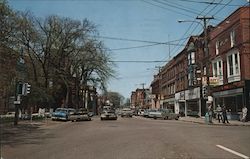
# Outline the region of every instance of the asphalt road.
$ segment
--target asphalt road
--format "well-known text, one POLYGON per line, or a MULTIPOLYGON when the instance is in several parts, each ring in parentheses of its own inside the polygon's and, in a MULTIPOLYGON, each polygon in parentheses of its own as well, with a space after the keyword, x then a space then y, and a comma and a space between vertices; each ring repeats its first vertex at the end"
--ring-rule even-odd
POLYGON ((1 138, 2 158, 5 159, 156 159, 179 158, 242 158, 246 158, 250 156, 250 127, 244 126, 218 126, 190 123, 172 120, 157 120, 137 117, 135 118, 120 118, 116 121, 102 121, 98 118, 94 118, 91 122, 51 122, 42 125, 36 124, 28 124, 17 127, 7 127, 2 130, 1 138), (230 149, 223 149, 225 147, 230 149), (239 153, 237 155, 233 153, 239 153))

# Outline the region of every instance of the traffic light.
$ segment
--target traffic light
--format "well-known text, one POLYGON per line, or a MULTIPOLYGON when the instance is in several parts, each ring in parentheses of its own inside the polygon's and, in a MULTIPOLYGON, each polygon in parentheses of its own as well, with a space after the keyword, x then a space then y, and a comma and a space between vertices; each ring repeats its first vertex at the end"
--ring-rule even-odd
POLYGON ((16 92, 18 95, 23 95, 23 83, 19 83, 18 81, 17 85, 16 92))
POLYGON ((202 94, 203 98, 207 98, 207 94, 208 96, 207 92, 208 94, 207 86, 202 86, 202 94))
POLYGON ((29 94, 31 89, 31 85, 28 83, 24 83, 23 86, 23 95, 25 95, 29 94))

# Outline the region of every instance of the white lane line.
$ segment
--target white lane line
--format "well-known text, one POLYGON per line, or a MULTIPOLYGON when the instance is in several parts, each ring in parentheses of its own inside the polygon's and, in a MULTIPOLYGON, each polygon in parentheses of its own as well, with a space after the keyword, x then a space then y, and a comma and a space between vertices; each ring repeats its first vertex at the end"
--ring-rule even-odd
POLYGON ((250 159, 249 157, 244 155, 240 153, 225 147, 220 145, 215 145, 218 147, 224 150, 234 154, 245 159, 250 159))

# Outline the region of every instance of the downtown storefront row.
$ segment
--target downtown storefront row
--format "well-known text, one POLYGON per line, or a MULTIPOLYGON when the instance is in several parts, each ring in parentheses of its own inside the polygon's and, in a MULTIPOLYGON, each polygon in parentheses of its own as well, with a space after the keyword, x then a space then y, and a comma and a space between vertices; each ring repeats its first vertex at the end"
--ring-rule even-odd
MULTIPOLYGON (((249 117, 250 103, 250 80, 246 80, 243 87, 219 91, 216 91, 212 93, 212 100, 213 98, 212 104, 214 112, 216 112, 216 109, 218 105, 223 106, 225 106, 228 112, 229 118, 232 120, 240 120, 241 118, 242 113, 242 109, 245 105, 246 106, 248 110, 248 115, 249 117)), ((200 95, 200 87, 199 87, 175 93, 174 110, 175 114, 181 114, 181 116, 194 116, 198 117, 204 116, 206 111, 207 111, 206 105, 206 101, 203 100, 200 95)), ((172 98, 171 101, 173 101, 172 98)), ((167 101, 169 100, 164 100, 167 101)))

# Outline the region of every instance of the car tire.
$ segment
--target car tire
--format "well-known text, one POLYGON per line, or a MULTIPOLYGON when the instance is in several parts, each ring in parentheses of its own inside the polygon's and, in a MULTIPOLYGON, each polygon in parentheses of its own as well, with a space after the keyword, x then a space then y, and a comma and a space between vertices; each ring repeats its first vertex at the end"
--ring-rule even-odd
POLYGON ((167 115, 164 119, 164 120, 168 120, 168 116, 167 115))

